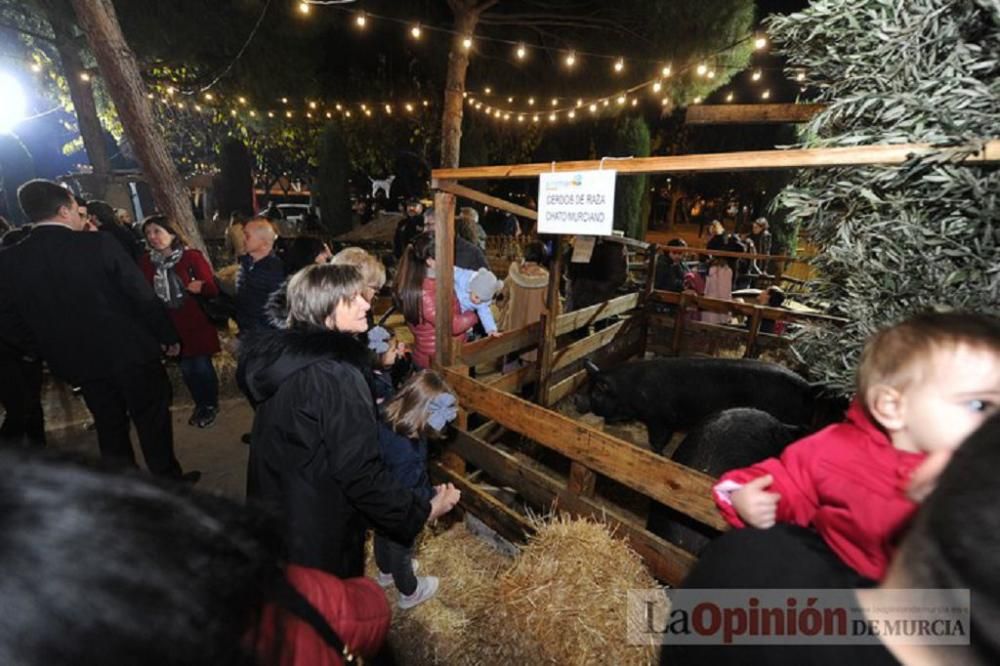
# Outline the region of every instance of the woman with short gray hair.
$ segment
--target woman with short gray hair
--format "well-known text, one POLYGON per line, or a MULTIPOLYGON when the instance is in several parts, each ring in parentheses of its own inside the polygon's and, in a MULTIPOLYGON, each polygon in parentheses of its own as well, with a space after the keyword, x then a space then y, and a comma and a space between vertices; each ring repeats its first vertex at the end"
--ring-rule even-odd
POLYGON ((391 538, 411 542, 427 521, 448 512, 460 498, 453 485, 439 486, 430 503, 397 484, 388 473, 378 452, 375 405, 371 389, 371 359, 366 345, 356 335, 366 331, 369 303, 364 297, 365 280, 355 266, 312 265, 298 272, 288 283, 287 329, 258 331, 242 346, 239 372, 251 402, 256 404, 248 473, 248 496, 277 508, 284 520, 289 562, 324 570, 344 578, 364 575, 364 539, 369 526, 391 538))

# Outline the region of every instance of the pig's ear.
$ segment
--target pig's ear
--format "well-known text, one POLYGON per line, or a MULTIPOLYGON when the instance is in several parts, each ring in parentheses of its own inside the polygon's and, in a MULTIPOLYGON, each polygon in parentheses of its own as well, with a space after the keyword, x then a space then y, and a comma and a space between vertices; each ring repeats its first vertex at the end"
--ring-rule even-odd
POLYGON ((594 362, 589 359, 584 359, 583 365, 587 372, 590 377, 599 377, 601 373, 600 369, 594 362))

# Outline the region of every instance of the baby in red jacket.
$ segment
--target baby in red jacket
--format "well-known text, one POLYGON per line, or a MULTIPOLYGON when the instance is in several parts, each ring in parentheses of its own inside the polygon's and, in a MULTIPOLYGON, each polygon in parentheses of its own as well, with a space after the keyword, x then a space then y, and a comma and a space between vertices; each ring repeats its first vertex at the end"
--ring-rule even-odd
POLYGON ((842 561, 866 578, 881 580, 900 536, 957 446, 1000 407, 1000 319, 968 313, 927 313, 880 331, 869 341, 863 353, 857 376, 857 393, 844 422, 826 428, 789 446, 780 456, 723 475, 713 492, 717 506, 731 526, 768 528, 779 522, 813 528, 842 561))

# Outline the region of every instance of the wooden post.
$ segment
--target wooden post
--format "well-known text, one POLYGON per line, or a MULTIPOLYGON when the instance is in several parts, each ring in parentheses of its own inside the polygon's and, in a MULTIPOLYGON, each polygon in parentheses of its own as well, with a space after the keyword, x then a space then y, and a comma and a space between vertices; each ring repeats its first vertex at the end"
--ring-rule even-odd
POLYGON ((762 308, 759 306, 755 306, 750 321, 744 358, 756 358, 756 343, 760 330, 762 318, 762 308))
POLYGON ((645 356, 648 345, 649 327, 652 305, 652 296, 655 286, 655 275, 659 257, 658 245, 652 242, 647 249, 647 275, 640 303, 641 307, 642 326, 641 341, 641 356, 645 356))
POLYGON ((684 323, 686 319, 686 310, 689 298, 687 293, 682 292, 680 296, 674 318, 674 328, 672 342, 672 352, 674 356, 679 355, 683 332, 684 323))
POLYGON ((436 273, 435 328, 436 352, 435 364, 442 367, 450 366, 455 363, 456 353, 455 342, 452 332, 452 320, 454 280, 454 260, 455 230, 454 226, 455 196, 438 191, 435 195, 435 249, 436 273))
POLYGON ((552 365, 556 344, 556 330, 557 320, 560 313, 559 288, 563 266, 563 259, 565 252, 563 236, 557 235, 554 239, 555 256, 551 264, 548 288, 546 298, 546 309, 541 318, 541 327, 539 347, 539 374, 538 391, 536 401, 539 405, 548 406, 548 392, 551 386, 552 365))

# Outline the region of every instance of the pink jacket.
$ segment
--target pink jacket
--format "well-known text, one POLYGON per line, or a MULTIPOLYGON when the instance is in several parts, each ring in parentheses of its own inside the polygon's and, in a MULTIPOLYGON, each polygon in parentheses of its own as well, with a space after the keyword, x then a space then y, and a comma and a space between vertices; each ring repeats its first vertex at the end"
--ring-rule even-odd
MULTIPOLYGON (((422 368, 429 368, 436 351, 435 325, 437 319, 435 315, 436 303, 436 280, 432 278, 425 278, 422 285, 422 296, 421 319, 420 323, 416 325, 407 323, 414 337, 413 356, 414 362, 422 368)), ((451 320, 451 334, 458 340, 463 340, 466 333, 474 326, 478 320, 475 310, 464 314, 460 311, 457 299, 453 297, 453 308, 451 320)))
POLYGON ((926 455, 901 451, 893 447, 888 435, 872 422, 861 405, 854 401, 846 415, 846 421, 826 428, 789 446, 778 458, 770 458, 750 467, 726 472, 714 488, 714 500, 726 521, 737 528, 745 526, 730 502, 731 493, 754 478, 770 474, 775 478, 769 489, 781 494, 776 521, 813 527, 840 559, 866 578, 881 580, 902 534, 918 506, 905 495, 905 489, 915 468, 925 459, 926 455))

